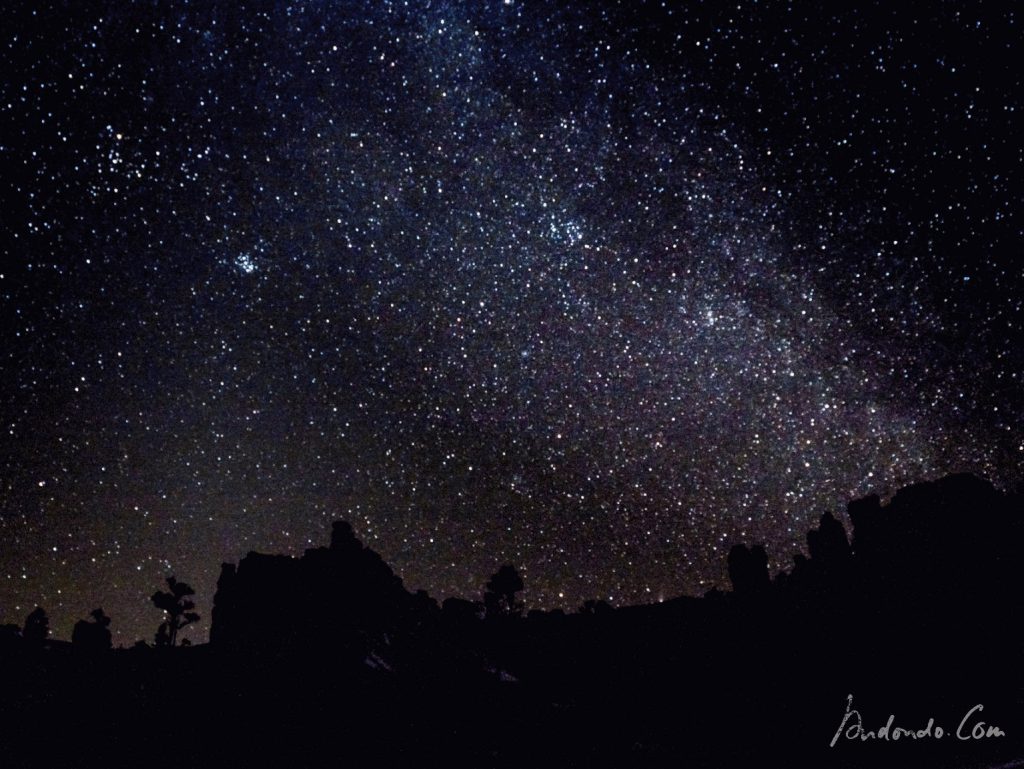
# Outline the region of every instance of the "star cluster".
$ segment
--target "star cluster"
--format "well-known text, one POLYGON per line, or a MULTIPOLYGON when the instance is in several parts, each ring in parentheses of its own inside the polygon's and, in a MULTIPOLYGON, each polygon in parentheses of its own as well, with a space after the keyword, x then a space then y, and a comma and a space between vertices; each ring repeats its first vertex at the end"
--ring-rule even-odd
POLYGON ((529 607, 573 608, 589 597, 634 604, 725 585, 725 555, 733 542, 766 542, 774 570, 785 566, 817 516, 855 496, 952 471, 973 470, 1005 485, 1020 479, 1024 300, 1020 261, 1020 27, 1014 10, 968 4, 822 6, 782 3, 696 4, 332 2, 21 5, 5 23, 0 46, 0 226, 3 234, 0 432, 0 606, 3 621, 19 621, 37 602, 49 610, 58 637, 96 605, 106 608, 118 643, 151 636, 161 617, 147 599, 169 572, 195 585, 206 624, 219 564, 253 550, 296 553, 327 541, 330 520, 342 517, 414 587, 436 595, 474 595, 503 561, 521 568, 529 607))

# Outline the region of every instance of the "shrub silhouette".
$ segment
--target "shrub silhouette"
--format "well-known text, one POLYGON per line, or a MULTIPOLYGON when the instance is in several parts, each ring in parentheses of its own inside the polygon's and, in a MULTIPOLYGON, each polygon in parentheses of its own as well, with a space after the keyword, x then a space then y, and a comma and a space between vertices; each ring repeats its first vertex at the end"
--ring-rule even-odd
POLYGON ((72 635, 72 644, 75 649, 88 652, 95 652, 109 650, 112 645, 111 634, 109 628, 111 621, 105 614, 101 608, 96 608, 90 614, 94 621, 80 620, 75 624, 72 635))
POLYGON ((604 614, 613 610, 610 604, 603 600, 597 599, 588 599, 580 607, 578 613, 584 615, 591 615, 604 614))

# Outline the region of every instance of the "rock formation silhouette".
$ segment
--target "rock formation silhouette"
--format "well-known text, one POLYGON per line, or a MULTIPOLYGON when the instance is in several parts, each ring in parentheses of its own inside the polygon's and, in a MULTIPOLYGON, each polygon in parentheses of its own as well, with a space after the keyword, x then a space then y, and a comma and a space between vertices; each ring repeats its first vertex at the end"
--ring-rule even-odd
MULTIPOLYGON (((215 595, 210 644, 157 651, 143 644, 130 650, 74 655, 47 638, 45 612, 38 608, 24 625, 0 627, 0 670, 8 684, 0 699, 5 724, 29 743, 49 725, 60 724, 69 744, 88 744, 99 735, 117 735, 136 763, 152 763, 152 746, 166 736, 166 723, 188 723, 211 752, 197 759, 204 765, 263 765, 270 745, 312 764, 491 766, 697 766, 986 767, 1008 765, 1024 755, 1024 673, 1020 554, 1024 537, 1024 511, 1020 494, 1003 492, 974 476, 960 475, 902 488, 889 502, 872 496, 849 503, 847 519, 825 512, 790 569, 771 579, 764 547, 736 542, 726 559, 733 589, 626 608, 588 600, 574 613, 533 609, 523 618, 517 596, 524 586, 513 568, 502 568, 488 584, 482 602, 449 596, 441 606, 423 591, 410 592, 379 555, 362 544, 346 522, 334 523, 329 547, 307 549, 301 557, 249 553, 238 565, 224 563, 215 595), (952 734, 969 707, 983 702, 985 724, 1002 724, 1005 736, 978 741, 912 738, 896 746, 878 739, 830 744, 851 692, 868 728, 878 729, 892 712, 900 725, 923 727, 929 718, 952 734)), ((76 625, 75 648, 85 648, 88 634, 107 629, 104 615, 76 625)), ((171 589, 183 618, 187 593, 171 589)))

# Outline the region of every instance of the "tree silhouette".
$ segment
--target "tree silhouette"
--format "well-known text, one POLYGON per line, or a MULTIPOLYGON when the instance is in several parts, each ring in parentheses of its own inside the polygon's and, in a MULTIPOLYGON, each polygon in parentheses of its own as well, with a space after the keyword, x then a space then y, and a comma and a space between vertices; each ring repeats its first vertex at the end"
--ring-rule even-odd
POLYGON ((26 618, 22 634, 23 639, 30 645, 38 646, 42 646, 48 637, 50 632, 48 616, 43 608, 37 606, 26 618))
POLYGON ((522 603, 516 599, 516 594, 524 588, 523 581, 514 566, 510 564, 504 564, 491 578, 486 585, 484 595, 484 602, 488 616, 520 616, 523 607, 522 603))
POLYGON ((96 608, 90 614, 94 621, 80 620, 75 624, 72 635, 72 643, 75 648, 85 651, 100 651, 109 650, 112 645, 111 634, 109 628, 111 621, 105 614, 101 608, 96 608))
POLYGON ((154 593, 151 599, 154 605, 166 613, 166 620, 160 625, 156 637, 156 646, 176 646, 177 636, 180 629, 198 620, 200 615, 193 611, 195 604, 189 597, 195 594, 194 588, 185 583, 177 581, 172 574, 167 579, 169 591, 158 591, 154 593))
POLYGON ((168 622, 164 621, 158 628, 155 638, 155 647, 164 647, 170 645, 170 637, 168 629, 168 622))

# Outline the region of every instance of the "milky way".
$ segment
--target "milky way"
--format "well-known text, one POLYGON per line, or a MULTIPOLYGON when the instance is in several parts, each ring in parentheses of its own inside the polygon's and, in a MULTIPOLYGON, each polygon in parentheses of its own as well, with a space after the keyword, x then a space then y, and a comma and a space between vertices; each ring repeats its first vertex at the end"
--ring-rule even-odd
POLYGON ((329 521, 343 517, 406 581, 437 596, 474 595, 503 561, 519 566, 529 608, 572 608, 595 596, 621 606, 725 586, 725 553, 737 541, 766 543, 774 569, 784 568, 821 511, 841 511, 849 498, 964 469, 1006 484, 1020 480, 1024 298, 1020 265, 1020 29, 1013 11, 943 3, 904 12, 881 5, 843 12, 777 4, 695 6, 511 3, 116 4, 106 8, 19 9, 1 32, 0 149, 3 233, 0 481, 0 621, 19 622, 38 602, 49 610, 58 637, 97 605, 111 615, 117 644, 152 637, 161 616, 147 598, 170 572, 197 587, 203 638, 219 565, 252 549, 295 554, 328 541, 329 521))

